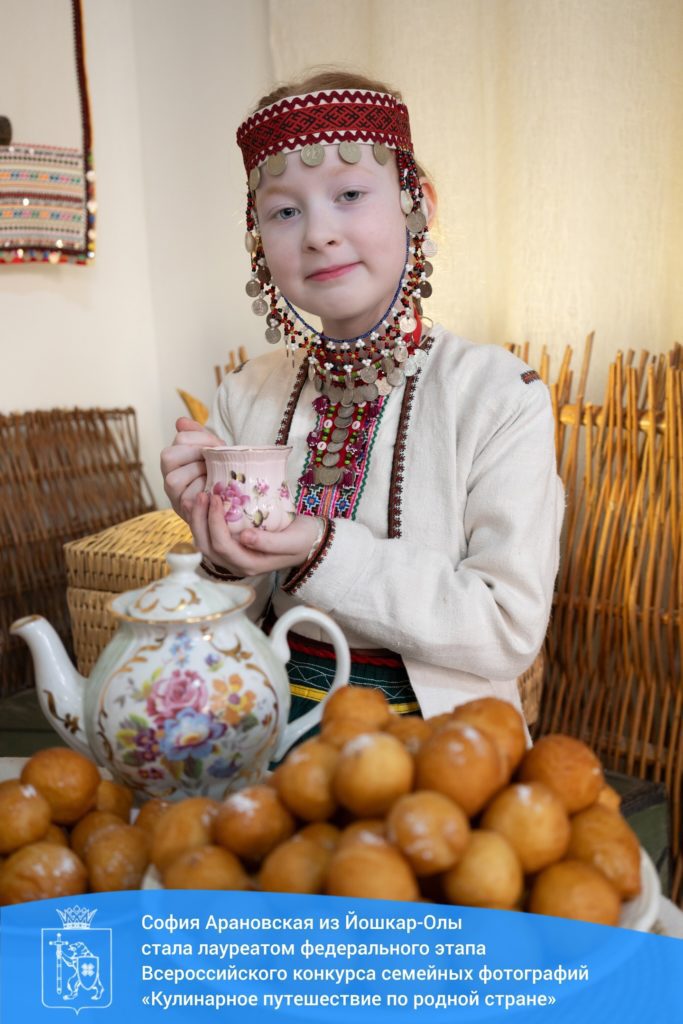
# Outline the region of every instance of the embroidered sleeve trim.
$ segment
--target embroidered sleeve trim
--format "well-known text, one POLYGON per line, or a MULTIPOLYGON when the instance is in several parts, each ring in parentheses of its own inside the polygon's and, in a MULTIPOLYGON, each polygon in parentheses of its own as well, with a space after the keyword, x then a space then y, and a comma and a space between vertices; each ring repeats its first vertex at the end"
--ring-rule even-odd
POLYGON ((211 577, 218 580, 231 582, 242 581, 245 577, 235 575, 231 573, 226 569, 215 565, 205 557, 201 561, 201 568, 211 577))
POLYGON ((296 593, 305 582, 309 579, 325 558, 333 541, 335 532, 335 523, 333 519, 327 517, 320 542, 306 561, 301 565, 293 568, 282 585, 282 590, 290 595, 296 593))
POLYGON ((293 417, 299 398, 307 377, 307 363, 303 361, 300 367, 291 392, 280 426, 275 442, 276 445, 286 445, 288 441, 293 417))

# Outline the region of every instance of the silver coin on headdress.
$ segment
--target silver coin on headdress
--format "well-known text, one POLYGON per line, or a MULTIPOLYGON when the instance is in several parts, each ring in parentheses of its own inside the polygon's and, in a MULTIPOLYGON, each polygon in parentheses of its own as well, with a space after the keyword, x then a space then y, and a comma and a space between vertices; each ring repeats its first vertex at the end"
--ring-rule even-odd
POLYGON ((260 297, 256 298, 252 304, 252 310, 255 314, 260 316, 264 315, 268 312, 269 306, 268 302, 260 297))
POLYGON ((311 167, 316 166, 322 163, 324 159, 324 147, 317 143, 304 146, 301 151, 300 156, 302 162, 307 166, 311 167))
POLYGON ((356 142, 345 140, 340 143, 338 149, 340 158, 345 162, 350 164, 354 164, 359 162, 361 158, 361 151, 360 147, 356 142))
POLYGON ((249 188, 253 191, 257 189, 260 183, 261 177, 260 169, 256 165, 249 173, 248 180, 249 188))
POLYGON ((287 164, 287 158, 285 154, 281 153, 271 154, 267 159, 265 165, 269 175, 278 176, 285 172, 287 164))
POLYGON ((268 343, 273 344, 277 344, 281 339, 281 331, 276 327, 270 327, 265 332, 265 337, 268 343))
POLYGON ((373 145, 373 154, 377 162, 382 165, 386 164, 390 157, 391 150, 384 143, 375 142, 373 145))
POLYGON ((252 277, 247 283, 245 287, 246 294, 251 298, 255 298, 260 295, 261 290, 261 286, 260 282, 256 279, 252 277))
POLYGON ((257 240, 253 232, 247 230, 244 240, 245 248, 249 254, 254 252, 256 248, 257 244, 257 240))
POLYGON ((418 234, 424 230, 427 224, 426 219, 421 210, 416 210, 409 213, 406 218, 406 225, 411 234, 418 234))

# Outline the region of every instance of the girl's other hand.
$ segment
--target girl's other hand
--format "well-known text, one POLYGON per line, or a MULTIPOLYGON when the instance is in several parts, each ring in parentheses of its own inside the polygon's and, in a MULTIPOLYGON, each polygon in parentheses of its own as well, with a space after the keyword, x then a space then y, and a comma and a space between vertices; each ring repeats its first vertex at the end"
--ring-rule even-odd
POLYGON ((171 445, 163 449, 160 460, 165 492, 177 514, 190 523, 193 507, 198 494, 203 492, 206 481, 206 465, 201 449, 205 447, 213 447, 224 443, 221 439, 197 422, 187 417, 181 417, 176 422, 176 434, 171 445))
POLYGON ((320 521, 314 516, 297 516, 284 531, 270 532, 250 527, 235 536, 230 532, 224 518, 223 503, 217 495, 209 495, 202 492, 196 496, 189 522, 193 533, 195 544, 213 564, 225 568, 236 576, 249 577, 302 565, 320 535, 320 521))

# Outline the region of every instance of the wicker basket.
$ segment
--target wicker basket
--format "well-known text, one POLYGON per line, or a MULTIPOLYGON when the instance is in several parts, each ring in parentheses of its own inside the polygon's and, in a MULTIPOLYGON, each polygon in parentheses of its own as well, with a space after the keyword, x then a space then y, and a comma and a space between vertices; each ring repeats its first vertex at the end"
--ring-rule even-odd
POLYGON ((117 594, 141 587, 167 574, 166 553, 177 543, 192 540, 189 526, 171 510, 162 510, 143 515, 64 546, 67 575, 67 602, 72 628, 73 644, 79 671, 87 676, 103 648, 115 631, 115 621, 105 608, 108 600, 117 594))
POLYGON ((542 649, 527 670, 518 677, 517 681, 524 715, 527 725, 531 728, 537 721, 539 714, 543 690, 544 674, 544 657, 542 649))

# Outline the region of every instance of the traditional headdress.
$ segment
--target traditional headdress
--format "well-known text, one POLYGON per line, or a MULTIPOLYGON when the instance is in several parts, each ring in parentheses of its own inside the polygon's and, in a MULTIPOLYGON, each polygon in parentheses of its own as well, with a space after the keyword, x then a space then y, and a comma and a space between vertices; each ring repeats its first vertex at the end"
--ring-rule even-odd
MULTIPOLYGON (((424 353, 419 349, 421 300, 430 296, 432 267, 427 258, 436 254, 436 245, 428 236, 421 186, 413 152, 407 107, 392 94, 360 89, 330 89, 282 99, 254 113, 240 125, 237 134, 248 178, 245 246, 251 257, 251 277, 246 286, 254 314, 267 316, 266 341, 276 345, 283 336, 288 349, 303 348, 307 353, 309 377, 331 403, 349 408, 376 401, 417 372, 424 353), (406 256, 404 272, 391 303, 381 320, 365 333, 353 339, 333 339, 316 331, 278 290, 272 281, 259 236, 255 207, 255 193, 261 181, 263 167, 276 176, 283 173, 292 154, 311 168, 323 162, 327 146, 337 146, 340 158, 351 165, 360 161, 362 144, 370 145, 376 161, 385 165, 394 149, 400 182, 400 206, 406 216, 406 256)), ((323 483, 333 483, 330 471, 323 483)))

